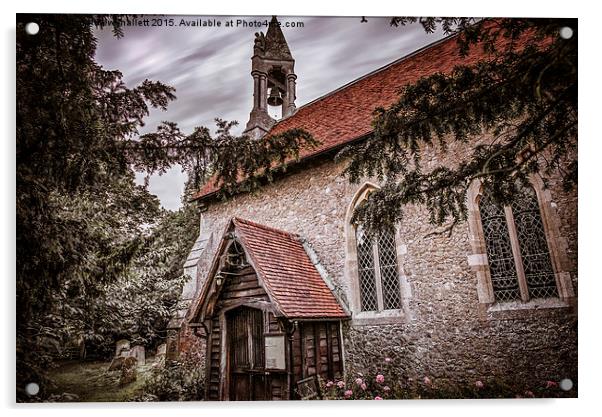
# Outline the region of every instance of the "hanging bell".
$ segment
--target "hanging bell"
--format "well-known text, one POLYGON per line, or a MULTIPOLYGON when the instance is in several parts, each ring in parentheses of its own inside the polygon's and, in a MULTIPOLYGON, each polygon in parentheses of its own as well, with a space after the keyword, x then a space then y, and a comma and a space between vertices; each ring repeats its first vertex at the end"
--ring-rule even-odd
POLYGON ((268 105, 273 106, 278 106, 282 105, 283 101, 282 97, 278 88, 276 87, 272 87, 270 91, 270 94, 267 100, 268 105))

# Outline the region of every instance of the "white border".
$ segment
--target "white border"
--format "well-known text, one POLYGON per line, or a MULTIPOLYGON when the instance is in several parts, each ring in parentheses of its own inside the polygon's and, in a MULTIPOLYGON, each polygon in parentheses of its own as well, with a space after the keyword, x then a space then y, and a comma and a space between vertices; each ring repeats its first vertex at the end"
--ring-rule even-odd
POLYGON ((114 415, 130 415, 141 412, 148 416, 167 416, 176 411, 178 416, 221 415, 264 415, 268 413, 304 416, 318 411, 331 414, 363 415, 373 410, 386 415, 400 412, 408 414, 471 415, 506 416, 510 413, 524 412, 549 415, 576 415, 598 405, 600 372, 599 350, 597 341, 599 322, 594 297, 602 292, 600 274, 597 268, 595 249, 599 246, 598 237, 602 235, 600 225, 600 211, 599 159, 602 154, 602 138, 597 128, 600 118, 600 34, 600 8, 595 6, 596 2, 583 2, 550 0, 543 2, 527 2, 523 0, 506 0, 498 2, 480 2, 433 0, 426 2, 326 2, 322 0, 249 2, 220 0, 215 2, 115 0, 106 0, 97 3, 78 1, 49 2, 41 1, 2 1, 2 63, 0 67, 3 93, 0 107, 2 118, 2 155, 4 159, 1 177, 4 195, 2 207, 2 263, 7 273, 3 274, 4 318, 2 352, 2 404, 7 415, 81 416, 83 409, 87 416, 105 416, 108 408, 114 415), (579 17, 580 54, 579 59, 580 150, 579 247, 580 298, 579 400, 427 401, 383 402, 376 403, 356 402, 257 404, 97 404, 73 405, 55 404, 14 406, 14 392, 15 236, 15 179, 14 139, 15 135, 15 16, 15 12, 79 12, 211 14, 349 15, 386 16, 394 15, 485 16, 579 17))

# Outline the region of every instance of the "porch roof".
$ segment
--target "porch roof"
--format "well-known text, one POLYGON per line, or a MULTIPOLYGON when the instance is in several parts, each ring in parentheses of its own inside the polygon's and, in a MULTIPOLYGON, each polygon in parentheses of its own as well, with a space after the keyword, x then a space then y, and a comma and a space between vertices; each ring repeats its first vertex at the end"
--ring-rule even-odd
POLYGON ((300 236, 238 218, 234 218, 233 223, 243 246, 247 251, 258 275, 262 278, 268 292, 285 316, 310 318, 331 317, 344 318, 348 316, 337 300, 310 258, 304 247, 300 236))
POLYGON ((282 315, 290 319, 347 319, 349 315, 339 302, 317 267, 317 261, 313 262, 304 245, 303 239, 299 235, 287 232, 246 220, 234 217, 225 232, 213 262, 214 266, 210 272, 201 292, 195 317, 204 304, 214 276, 218 271, 219 259, 226 246, 224 242, 232 232, 244 249, 249 262, 253 267, 258 277, 259 283, 263 286, 271 301, 282 315))

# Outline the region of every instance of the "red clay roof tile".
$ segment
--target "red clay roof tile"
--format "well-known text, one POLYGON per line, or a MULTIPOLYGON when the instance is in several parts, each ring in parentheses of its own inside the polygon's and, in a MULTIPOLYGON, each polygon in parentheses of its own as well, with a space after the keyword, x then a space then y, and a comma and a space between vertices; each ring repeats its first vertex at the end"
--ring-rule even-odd
POLYGON ((258 275, 262 279, 267 291, 285 316, 291 318, 347 318, 347 314, 341 306, 310 259, 298 235, 286 232, 246 220, 238 218, 232 218, 236 233, 245 249, 249 255, 258 275))

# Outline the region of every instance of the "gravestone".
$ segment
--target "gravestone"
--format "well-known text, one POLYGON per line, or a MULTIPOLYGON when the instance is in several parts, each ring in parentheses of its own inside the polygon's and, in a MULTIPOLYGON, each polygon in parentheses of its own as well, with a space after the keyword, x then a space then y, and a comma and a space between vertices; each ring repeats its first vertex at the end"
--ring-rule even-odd
POLYGON ((125 339, 121 339, 116 342, 116 351, 115 355, 116 357, 121 356, 128 356, 127 353, 130 349, 130 344, 129 340, 125 339), (123 354, 123 351, 126 351, 126 354, 123 354))
POLYGON ((162 356, 164 357, 166 354, 167 345, 164 343, 157 347, 156 355, 157 357, 162 356))
POLYGON ((164 342, 163 344, 159 345, 156 350, 155 361, 154 365, 159 367, 164 365, 165 363, 167 346, 164 342))
POLYGON ((145 350, 144 346, 136 345, 138 346, 135 346, 130 349, 129 356, 136 358, 138 366, 139 365, 145 365, 145 350))

